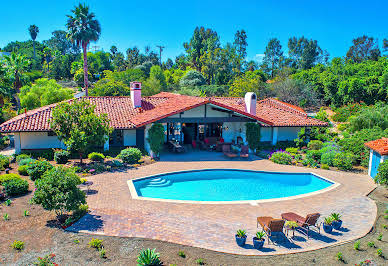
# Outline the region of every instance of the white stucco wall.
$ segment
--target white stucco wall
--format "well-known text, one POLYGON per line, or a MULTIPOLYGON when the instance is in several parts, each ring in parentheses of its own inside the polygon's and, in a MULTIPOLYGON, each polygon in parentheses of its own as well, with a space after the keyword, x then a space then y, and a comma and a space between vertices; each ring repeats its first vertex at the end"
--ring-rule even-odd
POLYGON ((123 130, 123 142, 124 146, 135 146, 136 144, 136 130, 134 129, 132 130, 123 130))
POLYGON ((261 127, 260 132, 260 141, 265 142, 272 141, 272 127, 261 127))
POLYGON ((186 118, 199 117, 204 117, 205 109, 205 105, 203 105, 186 111, 180 116, 186 118))
POLYGON ((277 141, 292 141, 297 138, 298 133, 301 129, 301 127, 278 127, 278 136, 277 141))
POLYGON ((38 149, 59 148, 63 149, 66 148, 66 147, 63 142, 59 141, 59 140, 57 136, 48 136, 48 132, 22 132, 20 133, 15 133, 15 149, 16 153, 20 153, 21 150, 26 149, 38 149))
POLYGON ((145 137, 144 142, 144 148, 149 154, 151 150, 150 151, 150 146, 147 140, 149 135, 148 132, 152 125, 153 124, 149 124, 145 126, 144 139, 145 137))
POLYGON ((233 140, 237 141, 236 140, 239 136, 243 138, 244 143, 246 143, 246 131, 245 122, 226 122, 224 123, 223 124, 223 128, 222 135, 224 139, 225 142, 230 142, 233 140), (241 133, 240 131, 241 128, 241 133))

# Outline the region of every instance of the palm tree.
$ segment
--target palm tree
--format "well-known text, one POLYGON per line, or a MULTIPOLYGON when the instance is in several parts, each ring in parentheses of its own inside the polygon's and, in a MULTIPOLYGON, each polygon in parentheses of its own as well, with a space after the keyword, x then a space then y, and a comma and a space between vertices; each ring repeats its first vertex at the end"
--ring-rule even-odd
POLYGON ((31 38, 33 41, 33 45, 34 59, 36 58, 35 41, 37 37, 37 35, 39 32, 39 28, 35 25, 30 25, 30 27, 28 28, 31 38))
POLYGON ((3 57, 5 58, 5 62, 6 70, 13 81, 13 86, 14 90, 13 97, 15 98, 17 105, 18 110, 20 107, 20 100, 18 94, 19 92, 20 94, 20 89, 22 86, 21 77, 23 73, 28 67, 30 63, 26 56, 21 54, 17 54, 13 52, 11 55, 3 57))
POLYGON ((68 15, 68 20, 66 25, 68 30, 67 37, 73 42, 82 47, 83 53, 84 79, 85 91, 86 97, 88 94, 88 76, 87 53, 87 47, 90 41, 96 41, 100 38, 101 30, 100 23, 95 18, 95 14, 89 11, 89 7, 85 5, 80 4, 71 12, 75 15, 68 15))

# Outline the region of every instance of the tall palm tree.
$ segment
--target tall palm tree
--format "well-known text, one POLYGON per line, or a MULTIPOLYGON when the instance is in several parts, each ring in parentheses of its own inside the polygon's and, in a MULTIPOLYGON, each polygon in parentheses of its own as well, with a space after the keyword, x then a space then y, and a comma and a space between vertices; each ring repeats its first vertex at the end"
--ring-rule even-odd
POLYGON ((36 58, 35 41, 37 37, 37 35, 39 32, 39 28, 35 25, 30 25, 30 27, 28 28, 31 38, 33 41, 33 45, 34 59, 36 58))
POLYGON ((89 7, 85 5, 79 4, 79 6, 76 6, 74 10, 72 10, 73 15, 68 15, 68 20, 66 25, 68 30, 67 36, 70 40, 74 42, 79 46, 81 45, 83 51, 84 81, 85 91, 86 97, 88 94, 88 76, 87 53, 87 47, 90 41, 97 41, 99 38, 101 33, 101 29, 99 21, 95 19, 95 14, 89 11, 89 7))
POLYGON ((20 100, 18 94, 19 92, 20 94, 20 89, 22 86, 21 78, 24 71, 25 72, 26 71, 30 63, 26 56, 21 54, 17 54, 13 52, 11 55, 3 57, 5 58, 5 62, 6 70, 13 81, 13 97, 15 98, 17 105, 18 110, 20 107, 20 100))

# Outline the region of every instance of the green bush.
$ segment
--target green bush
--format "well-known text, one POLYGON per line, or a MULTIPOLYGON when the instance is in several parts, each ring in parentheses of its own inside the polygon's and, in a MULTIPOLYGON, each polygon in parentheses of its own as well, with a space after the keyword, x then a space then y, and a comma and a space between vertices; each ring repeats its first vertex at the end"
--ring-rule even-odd
POLYGON ((335 110, 335 114, 332 117, 333 120, 337 122, 346 122, 348 118, 354 115, 355 115, 361 111, 364 106, 365 108, 365 104, 353 103, 344 106, 335 110))
POLYGON ((291 154, 297 154, 299 150, 298 148, 294 147, 287 147, 285 151, 291 154))
POLYGON ((19 166, 28 165, 29 165, 36 161, 35 159, 29 158, 23 158, 25 159, 21 159, 18 163, 19 166))
POLYGON ((323 142, 319 140, 311 140, 308 144, 307 146, 309 150, 320 150, 323 146, 323 142))
POLYGON ((132 164, 139 163, 137 162, 141 159, 142 155, 140 150, 136 148, 125 148, 127 149, 122 150, 118 156, 118 158, 122 160, 125 163, 132 164))
POLYGON ((55 163, 62 164, 66 164, 68 161, 70 157, 70 152, 65 150, 57 150, 59 151, 55 151, 54 156, 54 160, 57 162, 55 163))
POLYGON ((22 165, 18 167, 18 173, 23 176, 28 176, 28 171, 27 171, 29 166, 27 165, 22 165))
POLYGON ((11 247, 16 250, 23 250, 24 248, 24 243, 23 241, 19 241, 15 240, 12 244, 11 247))
POLYGON ((351 170, 353 166, 354 158, 353 154, 349 152, 342 152, 336 154, 333 163, 334 161, 334 166, 341 170, 351 170))
POLYGON ((327 170, 329 170, 330 169, 328 164, 321 164, 321 168, 327 170))
POLYGON ((335 151, 328 151, 330 152, 323 153, 321 157, 321 163, 324 164, 325 164, 329 166, 334 166, 334 160, 335 156, 339 153, 335 151))
POLYGON ((102 153, 93 152, 88 155, 88 159, 92 160, 90 161, 100 162, 104 161, 105 157, 102 153))
POLYGON ((321 160, 322 152, 319 150, 310 150, 308 151, 307 151, 306 155, 306 159, 312 159, 319 163, 321 160))
POLYGON ((27 181, 23 179, 14 179, 16 180, 11 180, 4 183, 4 187, 5 191, 8 196, 16 196, 26 194, 28 191, 29 185, 27 181))
POLYGON ((0 169, 4 169, 9 167, 10 161, 8 157, 0 154, 0 169))
POLYGON ((385 160, 385 161, 379 164, 376 177, 375 178, 375 182, 381 184, 388 185, 388 160, 385 160))
POLYGON ((305 166, 311 167, 313 168, 317 168, 318 166, 318 162, 311 157, 312 158, 307 158, 307 157, 303 160, 302 164, 305 166))
POLYGON ((16 161, 18 165, 19 163, 19 162, 25 159, 27 159, 31 158, 31 156, 26 154, 21 154, 16 156, 16 161))
POLYGON ((0 175, 0 185, 4 185, 3 184, 12 180, 19 180, 22 178, 19 175, 15 174, 2 174, 4 175, 0 175))
POLYGON ((155 266, 162 265, 161 261, 160 260, 160 254, 156 252, 155 253, 155 249, 152 250, 148 249, 146 250, 142 250, 138 256, 137 261, 138 265, 141 266, 155 266))
POLYGON ((27 171, 32 181, 34 181, 42 177, 43 174, 48 170, 52 169, 53 167, 48 161, 44 160, 37 160, 32 163, 29 166, 27 171))
POLYGON ((94 248, 98 249, 102 248, 103 244, 102 246, 103 240, 92 238, 92 239, 88 244, 90 245, 88 246, 94 248))
POLYGON ((270 158, 271 161, 278 164, 290 165, 292 162, 292 156, 288 153, 282 151, 278 151, 274 153, 273 153, 270 158))
POLYGON ((154 123, 151 127, 148 132, 148 141, 150 145, 150 149, 158 156, 162 148, 164 141, 164 136, 165 138, 164 131, 164 127, 162 124, 158 123, 154 123))
POLYGON ((37 159, 39 158, 43 158, 49 161, 53 160, 54 158, 54 150, 52 149, 42 149, 38 150, 23 150, 22 152, 25 154, 29 155, 33 158, 37 159))

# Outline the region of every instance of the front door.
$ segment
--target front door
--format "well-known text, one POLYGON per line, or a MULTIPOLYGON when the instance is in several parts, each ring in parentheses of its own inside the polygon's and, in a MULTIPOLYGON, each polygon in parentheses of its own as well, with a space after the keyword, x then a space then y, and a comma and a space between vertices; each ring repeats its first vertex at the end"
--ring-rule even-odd
POLYGON ((143 128, 137 128, 136 131, 136 146, 140 149, 144 149, 144 145, 145 129, 143 128))

